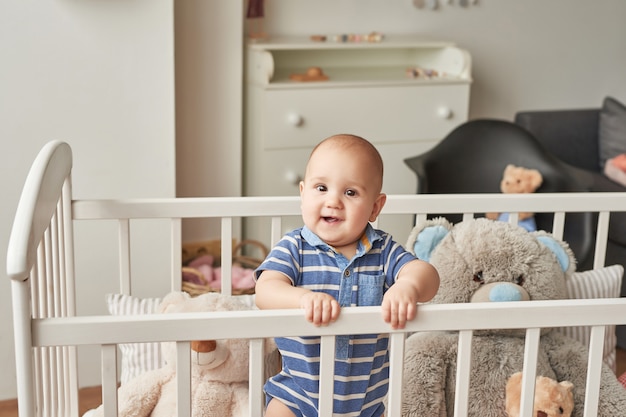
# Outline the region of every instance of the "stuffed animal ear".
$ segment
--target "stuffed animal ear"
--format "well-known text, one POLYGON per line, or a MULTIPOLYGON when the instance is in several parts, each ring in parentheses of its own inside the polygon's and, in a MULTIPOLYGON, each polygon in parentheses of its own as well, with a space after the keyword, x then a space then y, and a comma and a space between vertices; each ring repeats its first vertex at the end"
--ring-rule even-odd
POLYGON ((163 298, 157 309, 158 313, 165 313, 169 311, 173 305, 179 304, 185 300, 191 298, 188 293, 179 291, 172 291, 163 298))
POLYGON ((449 232, 453 225, 446 219, 441 217, 440 217, 435 219, 416 225, 411 232, 407 241, 406 248, 418 258, 428 262, 432 252, 449 232))
POLYGON ((507 177, 506 176, 511 174, 511 172, 515 170, 517 168, 515 165, 511 164, 507 164, 503 172, 503 177, 507 177))
POLYGON ((543 232, 537 232, 537 240, 542 244, 552 251, 556 257, 561 267, 564 272, 568 272, 569 268, 573 273, 573 269, 575 265, 575 259, 573 256, 573 254, 567 245, 563 242, 556 239, 550 235, 543 232))
POLYGON ((539 171, 535 169, 531 169, 530 171, 531 179, 531 183, 533 190, 533 191, 537 189, 541 186, 543 180, 542 175, 539 171))
POLYGON ((562 387, 567 391, 573 391, 574 386, 572 382, 568 381, 563 381, 558 384, 562 387))

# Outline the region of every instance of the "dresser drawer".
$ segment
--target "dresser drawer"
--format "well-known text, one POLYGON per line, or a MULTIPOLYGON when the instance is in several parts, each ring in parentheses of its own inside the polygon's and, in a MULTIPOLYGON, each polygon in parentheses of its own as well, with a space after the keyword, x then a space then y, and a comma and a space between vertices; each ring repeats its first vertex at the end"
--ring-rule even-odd
POLYGON ((395 86, 376 86, 364 88, 341 88, 291 89, 269 90, 265 92, 263 100, 263 136, 263 149, 310 148, 324 138, 337 133, 351 133, 363 136, 374 143, 397 143, 441 139, 462 121, 466 120, 469 96, 469 85, 462 83, 445 85, 439 84, 395 86))

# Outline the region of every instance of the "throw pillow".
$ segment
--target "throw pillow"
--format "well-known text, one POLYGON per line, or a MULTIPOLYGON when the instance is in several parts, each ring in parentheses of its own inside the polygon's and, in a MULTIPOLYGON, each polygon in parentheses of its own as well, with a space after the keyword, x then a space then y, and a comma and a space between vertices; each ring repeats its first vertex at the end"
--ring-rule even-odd
POLYGON ((625 152, 626 154, 626 106, 617 100, 611 97, 605 97, 599 118, 599 130, 598 134, 599 146, 600 167, 603 168, 607 160, 625 152))
MULTIPOLYGON (((136 343, 120 344, 119 347, 121 354, 121 367, 120 382, 123 384, 144 372, 162 367, 164 364, 161 354, 160 343, 155 342, 153 343, 136 343)), ((125 315, 148 314, 156 313, 161 300, 160 298, 141 298, 124 294, 106 294, 106 301, 109 313, 113 315, 125 315)))
MULTIPOLYGON (((624 269, 622 265, 617 264, 610 266, 582 272, 577 272, 566 282, 568 294, 571 299, 619 298, 624 269)), ((615 372, 616 368, 616 345, 617 341, 616 337, 615 326, 607 326, 605 336, 603 357, 606 364, 615 372)), ((587 347, 589 343, 591 330, 590 327, 580 326, 582 327, 572 327, 560 328, 559 331, 570 337, 581 342, 587 347)))

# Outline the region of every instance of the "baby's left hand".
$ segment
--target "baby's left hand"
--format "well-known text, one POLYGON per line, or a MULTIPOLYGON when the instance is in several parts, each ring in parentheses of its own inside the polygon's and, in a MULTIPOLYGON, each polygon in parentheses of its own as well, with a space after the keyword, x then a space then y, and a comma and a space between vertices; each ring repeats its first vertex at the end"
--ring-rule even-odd
POLYGON ((412 288, 405 288, 399 281, 392 285, 385 294, 381 305, 382 309, 383 320, 391 325, 392 329, 403 329, 408 321, 412 320, 416 317, 417 311, 417 299, 413 296, 413 292, 412 288))

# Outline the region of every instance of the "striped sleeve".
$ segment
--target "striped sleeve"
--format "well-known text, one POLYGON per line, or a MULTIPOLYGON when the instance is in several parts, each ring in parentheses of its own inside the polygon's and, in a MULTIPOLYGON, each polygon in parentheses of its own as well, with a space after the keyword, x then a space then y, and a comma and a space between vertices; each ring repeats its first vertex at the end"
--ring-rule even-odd
POLYGON ((300 268, 300 249, 302 240, 296 230, 285 235, 276 245, 271 251, 261 265, 255 270, 254 275, 256 281, 264 270, 271 270, 281 272, 291 280, 294 285, 299 274, 300 268))

